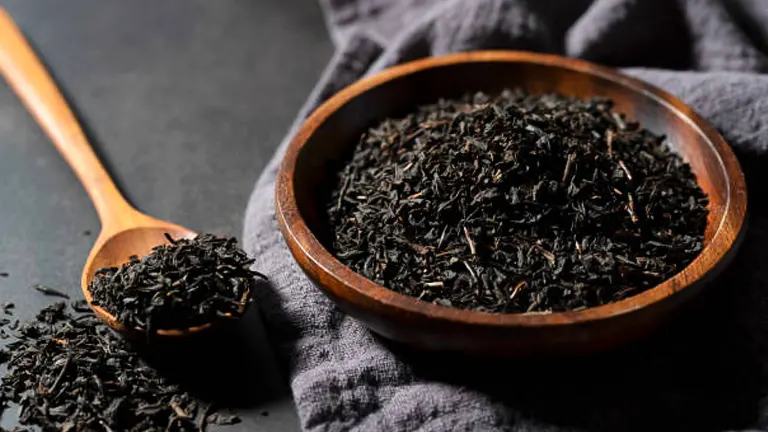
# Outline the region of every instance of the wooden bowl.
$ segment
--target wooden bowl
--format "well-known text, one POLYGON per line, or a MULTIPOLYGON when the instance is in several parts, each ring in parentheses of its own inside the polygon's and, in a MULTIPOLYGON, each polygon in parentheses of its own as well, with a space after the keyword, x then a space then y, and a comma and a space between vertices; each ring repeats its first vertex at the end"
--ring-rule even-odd
POLYGON ((617 345, 645 335, 658 326, 678 308, 696 295, 725 267, 739 245, 745 222, 747 199, 745 182, 739 163, 722 137, 682 101, 648 84, 595 64, 556 56, 509 51, 463 53, 411 62, 385 71, 347 87, 323 104, 308 118, 290 143, 276 178, 276 213, 285 241, 302 269, 341 309, 384 337, 421 349, 492 355, 540 356, 584 353, 617 345), (533 93, 552 92, 583 98, 602 96, 614 100, 616 110, 642 123, 649 130, 666 135, 671 145, 688 161, 703 190, 709 195, 710 205, 703 251, 688 267, 664 283, 623 301, 578 311, 538 315, 486 313, 439 306, 391 291, 361 276, 342 264, 323 245, 329 234, 324 204, 329 196, 337 165, 350 151, 367 128, 388 117, 401 116, 421 104, 434 102, 441 97, 457 97, 469 91, 495 92, 517 86, 533 93))

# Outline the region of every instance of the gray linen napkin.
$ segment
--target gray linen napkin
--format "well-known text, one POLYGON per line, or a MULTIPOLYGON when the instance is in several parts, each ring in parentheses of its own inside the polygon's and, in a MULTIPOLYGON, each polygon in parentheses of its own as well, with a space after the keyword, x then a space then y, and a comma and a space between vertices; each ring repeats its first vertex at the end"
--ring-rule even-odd
POLYGON ((309 282, 292 259, 278 231, 273 208, 274 177, 287 138, 258 181, 248 206, 244 242, 260 270, 270 275, 273 286, 257 299, 276 351, 286 364, 302 427, 306 430, 497 430, 526 431, 601 430, 739 430, 768 428, 768 257, 768 212, 762 202, 768 178, 768 0, 446 0, 321 0, 337 51, 290 133, 312 109, 335 92, 363 76, 401 62, 427 56, 474 49, 515 49, 558 53, 610 65, 655 84, 682 98, 720 130, 736 151, 746 171, 750 192, 751 221, 744 248, 714 297, 649 340, 613 352, 582 360, 539 362, 485 362, 412 353, 372 335, 361 324, 341 313, 309 282))

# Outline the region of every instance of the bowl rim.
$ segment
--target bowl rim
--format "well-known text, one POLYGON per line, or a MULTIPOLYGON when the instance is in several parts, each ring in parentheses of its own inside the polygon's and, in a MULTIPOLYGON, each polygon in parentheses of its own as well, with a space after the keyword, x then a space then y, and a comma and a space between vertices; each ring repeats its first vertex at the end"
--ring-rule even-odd
MULTIPOLYGON (((329 276, 336 282, 336 286, 348 294, 340 296, 367 309, 374 303, 389 310, 441 321, 482 326, 505 327, 528 327, 557 326, 598 321, 625 315, 654 304, 685 290, 723 267, 740 243, 746 218, 747 200, 745 180, 739 162, 721 135, 692 109, 676 97, 650 84, 610 68, 581 60, 554 55, 520 51, 496 50, 465 52, 421 59, 398 65, 357 81, 338 92, 313 111, 290 140, 278 169, 275 191, 275 212, 282 233, 291 251, 305 272, 329 276), (718 158, 719 166, 725 175, 727 187, 724 197, 724 211, 711 241, 691 263, 671 278, 654 287, 634 296, 615 302, 576 311, 524 314, 508 314, 485 312, 436 305, 386 288, 353 271, 333 256, 310 231, 299 210, 294 192, 294 170, 299 153, 318 127, 349 101, 371 89, 410 74, 428 69, 465 63, 494 63, 528 63, 566 69, 571 71, 595 76, 615 83, 652 99, 674 114, 705 139, 718 158)), ((334 293, 322 284, 314 283, 328 295, 334 293)))

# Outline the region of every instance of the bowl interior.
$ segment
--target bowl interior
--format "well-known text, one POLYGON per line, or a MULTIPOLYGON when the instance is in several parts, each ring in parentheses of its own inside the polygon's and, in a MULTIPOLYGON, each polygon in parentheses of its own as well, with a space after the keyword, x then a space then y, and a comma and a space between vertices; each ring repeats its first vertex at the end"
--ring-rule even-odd
POLYGON ((385 118, 405 115, 419 105, 434 102, 441 98, 458 97, 468 92, 482 91, 495 94, 506 88, 520 87, 531 93, 555 92, 579 98, 606 97, 615 101, 615 111, 626 114, 629 119, 638 121, 646 128, 658 134, 666 135, 669 145, 689 163, 700 185, 710 198, 708 222, 705 234, 705 248, 709 245, 723 220, 729 193, 729 184, 725 167, 714 145, 700 128, 686 117, 692 114, 637 85, 634 80, 609 75, 600 69, 590 70, 566 67, 562 65, 507 61, 477 61, 446 64, 431 68, 418 70, 378 84, 351 98, 319 123, 298 153, 295 166, 294 189, 297 208, 314 236, 329 250, 330 240, 325 208, 338 171, 349 156, 362 133, 385 118))

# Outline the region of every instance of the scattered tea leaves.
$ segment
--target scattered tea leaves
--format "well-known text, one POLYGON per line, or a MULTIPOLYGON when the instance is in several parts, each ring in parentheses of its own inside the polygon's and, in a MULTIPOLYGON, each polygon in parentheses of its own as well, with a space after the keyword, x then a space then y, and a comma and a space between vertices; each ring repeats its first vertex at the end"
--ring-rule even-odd
POLYGON ((18 338, 8 344, 8 350, 0 350, 0 364, 7 364, 8 372, 0 382, 0 414, 13 403, 20 407, 20 424, 38 426, 44 431, 92 431, 96 432, 193 431, 205 430, 205 424, 232 424, 238 421, 236 416, 214 414, 178 386, 168 382, 152 368, 143 363, 127 342, 118 336, 92 314, 74 316, 66 310, 66 303, 60 302, 42 310, 35 321, 21 324, 18 338))
POLYGON ((475 94, 422 107, 403 118, 387 120, 365 132, 342 171, 327 206, 332 235, 331 250, 351 269, 390 289, 440 305, 502 313, 535 313, 581 309, 613 302, 645 291, 682 270, 701 252, 709 202, 687 164, 668 147, 665 140, 613 111, 610 99, 577 100, 554 94, 532 95, 512 89, 495 96, 475 94))

